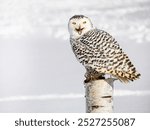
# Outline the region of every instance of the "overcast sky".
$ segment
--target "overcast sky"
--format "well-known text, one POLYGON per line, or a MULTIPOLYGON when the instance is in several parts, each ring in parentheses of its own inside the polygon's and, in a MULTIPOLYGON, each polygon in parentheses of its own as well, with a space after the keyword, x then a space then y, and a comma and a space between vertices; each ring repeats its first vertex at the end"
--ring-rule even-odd
POLYGON ((114 89, 115 93, 114 100, 114 112, 150 112, 150 86, 149 79, 150 75, 149 71, 150 65, 150 57, 149 53, 150 45, 150 0, 114 0, 116 1, 108 0, 70 0, 0 0, 0 78, 0 112, 85 112, 84 86, 83 84, 85 71, 83 66, 77 61, 71 49, 69 41, 69 35, 67 25, 70 17, 76 14, 82 14, 88 16, 92 21, 95 27, 105 30, 115 37, 119 44, 128 55, 133 63, 141 74, 141 79, 129 84, 123 84, 118 81, 115 82, 114 89))

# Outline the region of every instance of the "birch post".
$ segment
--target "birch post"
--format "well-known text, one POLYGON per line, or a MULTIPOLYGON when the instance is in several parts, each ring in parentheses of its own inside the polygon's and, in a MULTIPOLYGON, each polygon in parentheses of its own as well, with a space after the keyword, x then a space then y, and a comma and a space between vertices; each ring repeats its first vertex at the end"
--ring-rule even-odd
POLYGON ((91 81, 87 83, 85 83, 85 90, 86 96, 85 94, 86 100, 86 112, 89 113, 109 113, 113 112, 113 84, 115 79, 111 78, 107 78, 109 79, 102 79, 91 81))

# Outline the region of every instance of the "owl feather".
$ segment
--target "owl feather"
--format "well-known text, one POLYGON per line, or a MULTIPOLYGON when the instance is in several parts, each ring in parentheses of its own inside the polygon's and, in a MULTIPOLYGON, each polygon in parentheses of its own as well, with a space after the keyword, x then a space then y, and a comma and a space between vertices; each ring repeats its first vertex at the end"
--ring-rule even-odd
POLYGON ((87 32, 80 37, 76 38, 70 38, 73 51, 75 54, 80 63, 82 63, 85 67, 86 68, 90 68, 91 70, 91 72, 99 74, 99 75, 104 74, 109 74, 115 77, 121 81, 126 83, 137 79, 140 77, 140 74, 139 74, 127 55, 123 52, 121 48, 115 39, 108 33, 102 30, 96 29, 91 29, 91 30, 87 32))
POLYGON ((140 74, 139 74, 127 55, 123 52, 121 48, 117 42, 110 34, 105 31, 94 28, 92 23, 90 19, 87 17, 83 15, 76 15, 70 18, 68 26, 70 34, 70 42, 74 53, 79 62, 83 64, 83 65, 86 69, 86 75, 85 75, 87 80, 93 80, 101 78, 103 78, 103 76, 107 74, 111 75, 115 77, 121 81, 126 83, 130 81, 134 81, 140 77, 140 74))

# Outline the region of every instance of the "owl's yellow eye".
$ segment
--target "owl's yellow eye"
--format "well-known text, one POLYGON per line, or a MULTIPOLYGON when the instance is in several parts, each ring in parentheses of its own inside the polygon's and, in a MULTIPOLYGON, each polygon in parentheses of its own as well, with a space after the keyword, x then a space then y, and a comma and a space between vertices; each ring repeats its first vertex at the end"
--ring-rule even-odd
POLYGON ((86 21, 84 21, 83 24, 86 24, 86 21))
POLYGON ((72 22, 72 24, 76 25, 76 22, 72 22))

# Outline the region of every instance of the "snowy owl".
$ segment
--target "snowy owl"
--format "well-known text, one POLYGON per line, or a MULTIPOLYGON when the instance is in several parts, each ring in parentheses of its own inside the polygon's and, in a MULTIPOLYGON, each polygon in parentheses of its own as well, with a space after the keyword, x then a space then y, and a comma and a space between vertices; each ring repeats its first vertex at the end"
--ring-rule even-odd
POLYGON ((68 27, 70 35, 70 42, 74 53, 79 62, 84 66, 86 70, 86 74, 85 75, 86 79, 85 82, 88 82, 92 80, 96 80, 104 77, 106 74, 114 77, 125 83, 138 79, 140 75, 136 70, 136 69, 126 54, 124 53, 119 45, 115 39, 108 33, 102 30, 93 27, 91 20, 87 17, 83 15, 76 15, 72 17, 71 17, 68 24, 68 27))

